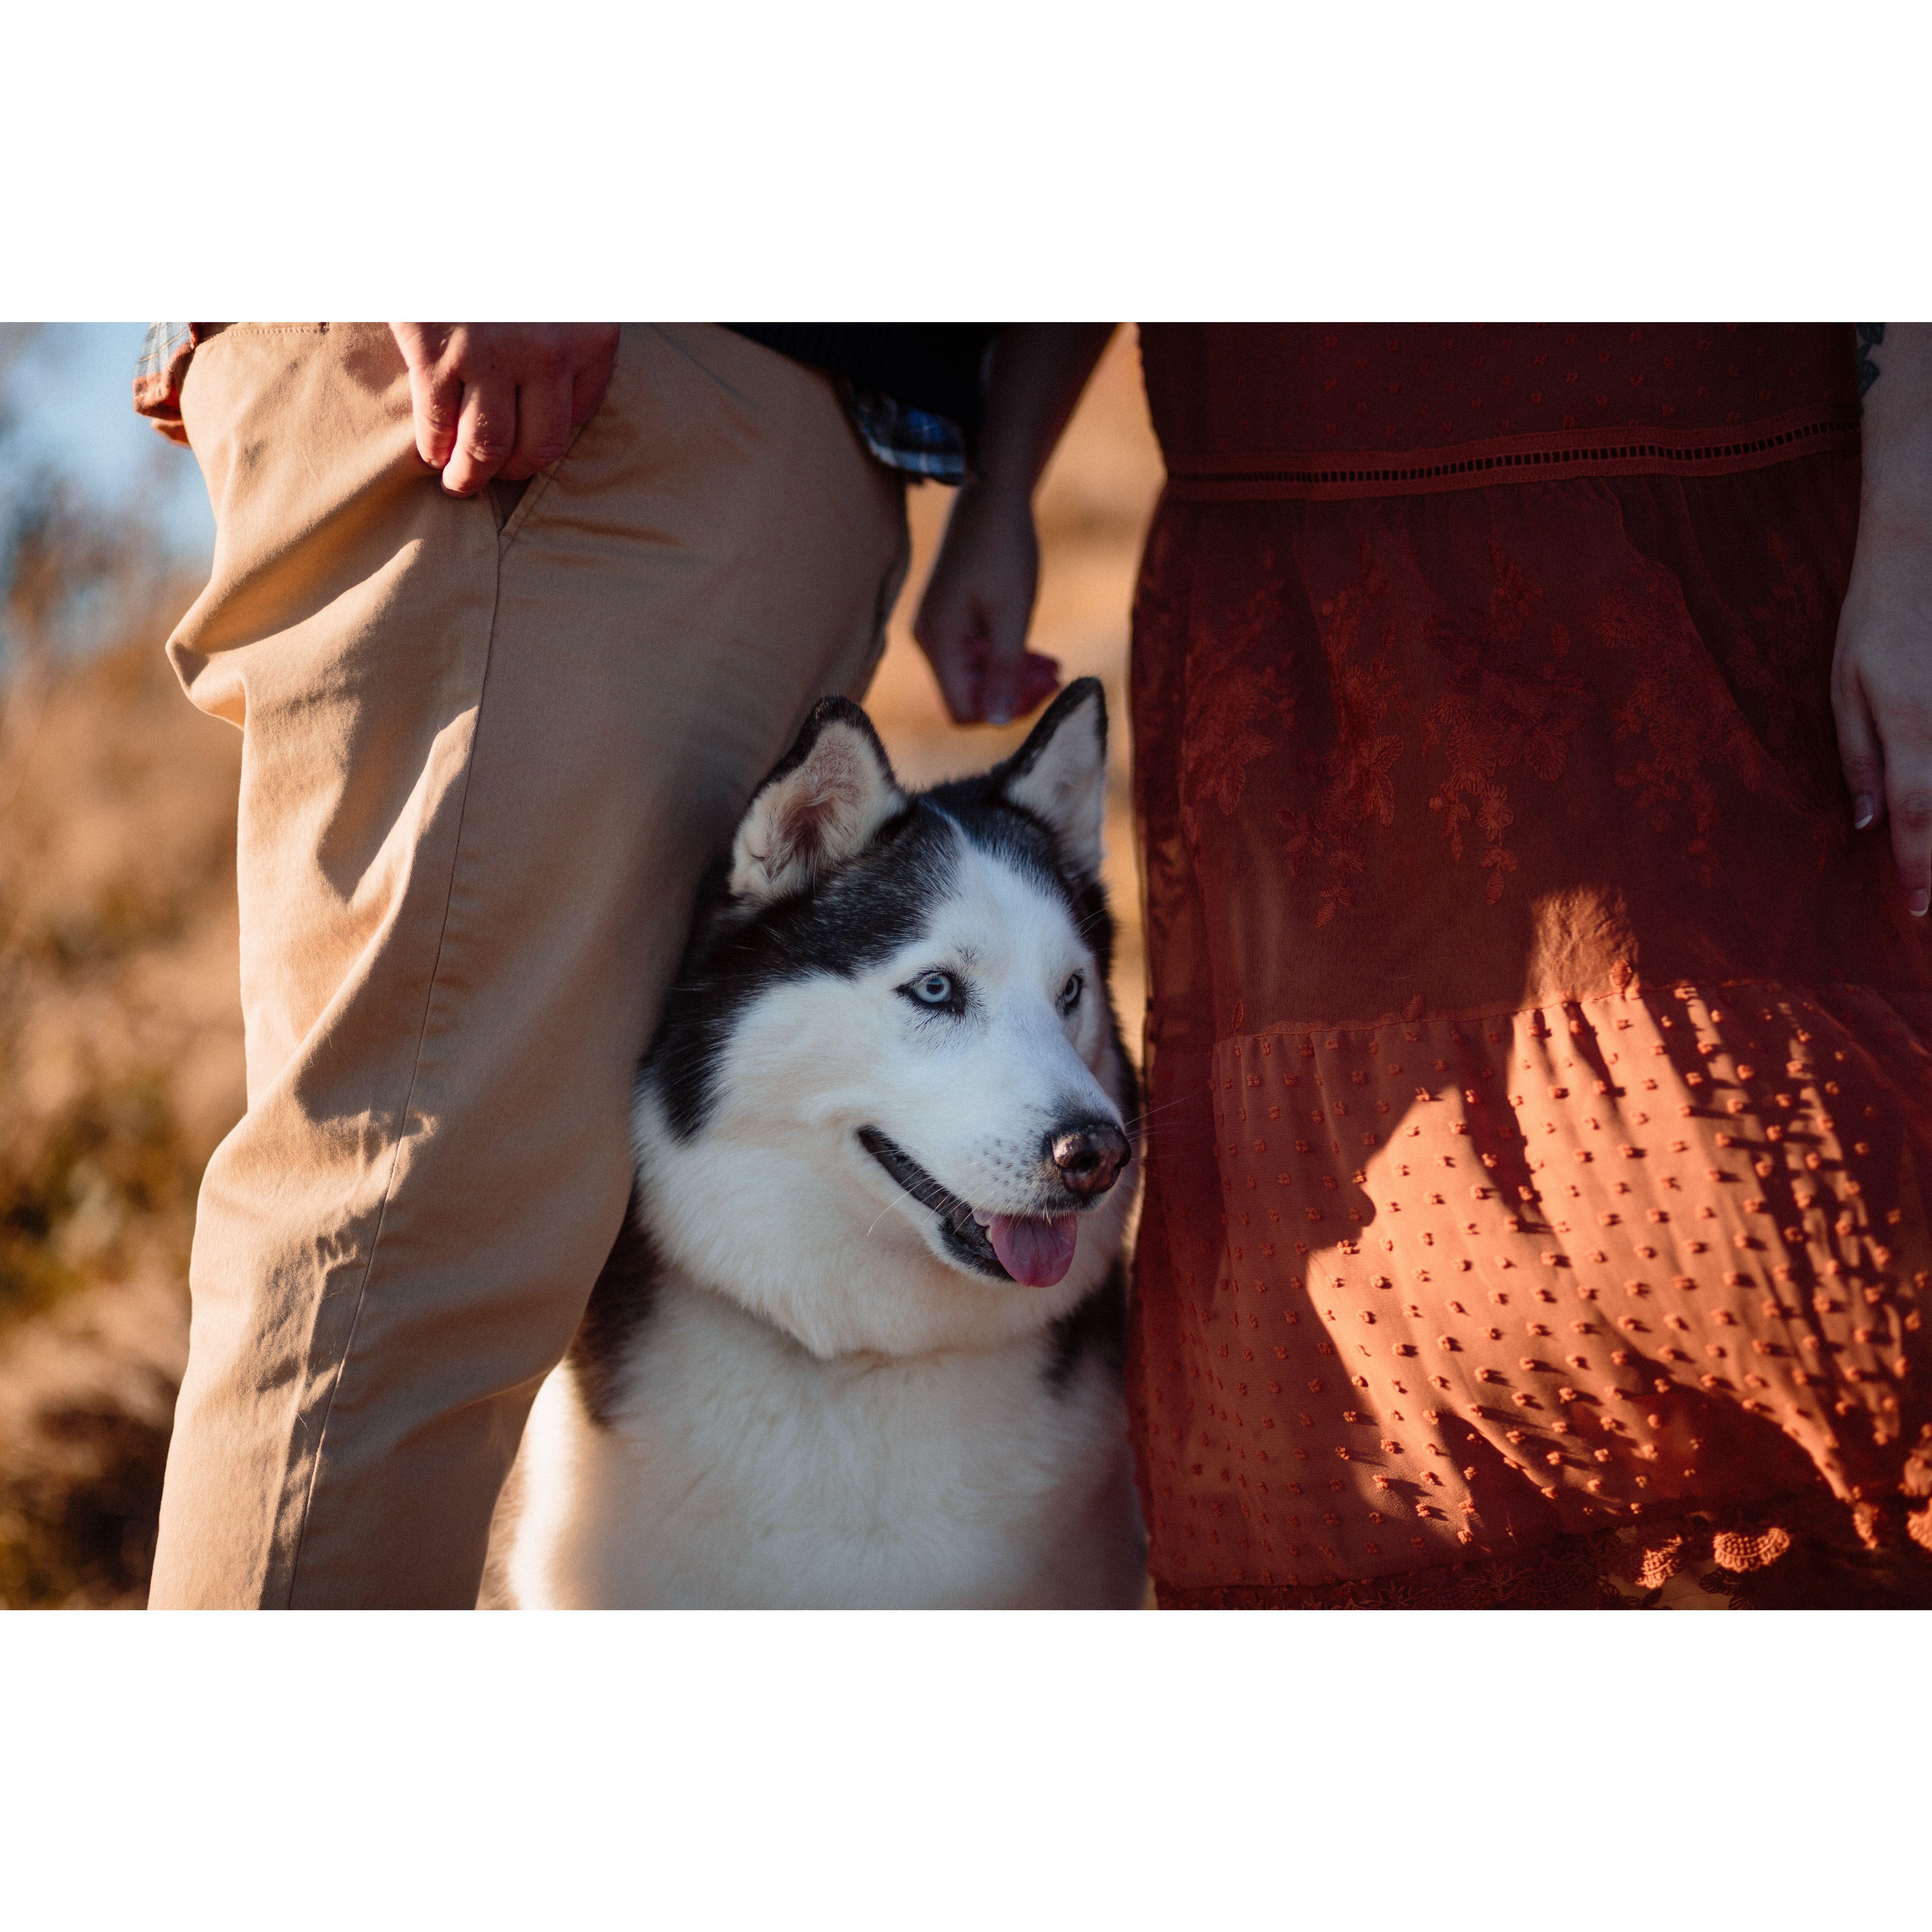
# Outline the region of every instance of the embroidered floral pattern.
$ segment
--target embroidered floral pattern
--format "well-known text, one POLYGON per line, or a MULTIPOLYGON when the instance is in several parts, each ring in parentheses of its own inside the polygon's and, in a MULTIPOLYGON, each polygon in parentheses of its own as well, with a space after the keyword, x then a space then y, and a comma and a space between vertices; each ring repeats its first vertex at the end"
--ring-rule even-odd
POLYGON ((1720 818, 1716 771, 1726 772, 1754 793, 1771 778, 1768 761, 1719 676, 1669 574, 1654 567, 1604 598, 1599 609, 1597 635, 1602 646, 1631 658, 1634 673, 1626 698, 1612 714, 1618 741, 1643 740, 1645 753, 1618 775, 1618 783, 1637 790, 1636 811, 1660 834, 1672 829, 1673 804, 1686 807, 1694 835, 1684 849, 1695 859, 1699 884, 1708 888, 1715 881, 1717 856, 1711 838, 1720 818))
POLYGON ((1329 877, 1321 889, 1313 923, 1322 928, 1355 902, 1352 880, 1364 868, 1359 827, 1370 819, 1385 826, 1394 824, 1396 807, 1391 774, 1403 746, 1400 735, 1381 729, 1396 700, 1396 677, 1389 659, 1396 638, 1393 622, 1384 629, 1378 652, 1364 658, 1360 638, 1364 614, 1386 588, 1370 548, 1363 544, 1358 580, 1319 605, 1319 634, 1335 718, 1334 743, 1320 762, 1324 782, 1316 810, 1276 809, 1276 820, 1288 834, 1284 845, 1292 874, 1298 878, 1312 861, 1323 861, 1329 877))
POLYGON ((1276 742, 1258 728, 1279 719, 1286 734, 1293 730, 1295 702, 1285 677, 1294 663, 1292 651, 1258 664, 1250 661, 1270 636, 1278 634, 1279 588, 1265 582, 1238 606, 1216 612, 1210 621, 1200 621, 1190 644, 1181 766, 1181 810, 1192 832, 1202 806, 1211 802, 1225 818, 1236 811, 1246 787, 1247 766, 1274 749, 1276 742))
POLYGON ((1484 897, 1492 905, 1501 898, 1517 860, 1504 839, 1515 818, 1501 774, 1520 764, 1546 784, 1561 778, 1566 762, 1568 740, 1580 727, 1589 696, 1586 685, 1568 664, 1570 637, 1561 623, 1535 635, 1530 621, 1544 594, 1520 564, 1508 560, 1493 540, 1487 548, 1496 580, 1486 610, 1461 623, 1438 616, 1425 627, 1425 642, 1443 662, 1445 675, 1442 694, 1424 718, 1420 742, 1424 751, 1438 750, 1447 758, 1449 774, 1429 798, 1453 857, 1463 857, 1463 827, 1468 826, 1486 842, 1479 863, 1488 875, 1484 897))

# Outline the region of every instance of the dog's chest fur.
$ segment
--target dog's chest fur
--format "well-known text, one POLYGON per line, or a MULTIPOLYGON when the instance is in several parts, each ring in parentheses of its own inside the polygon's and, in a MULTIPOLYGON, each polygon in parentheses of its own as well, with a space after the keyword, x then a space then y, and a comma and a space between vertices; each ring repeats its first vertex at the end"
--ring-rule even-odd
POLYGON ((580 1368, 566 1367, 544 1386, 526 1433, 525 1485, 509 1584, 524 1606, 621 1604, 642 1606, 1124 1606, 1138 1601, 1142 1582, 1118 1372, 1102 1322, 1090 1317, 998 1348, 898 1358, 857 1354, 824 1362, 728 1300, 671 1275, 658 1283, 647 1323, 592 1421, 580 1368))
POLYGON ((638 1078, 632 1125, 636 1192, 568 1358, 539 1393, 523 1443, 502 1594, 526 1606, 1132 1606, 1141 1600, 1142 1540, 1128 1445, 1120 1359, 1136 1084, 1106 990, 1112 932, 1098 876, 1105 780, 1104 696, 1085 680, 1056 700, 1019 752, 980 777, 907 795, 862 712, 827 699, 748 808, 732 848, 700 894, 689 947, 638 1078))

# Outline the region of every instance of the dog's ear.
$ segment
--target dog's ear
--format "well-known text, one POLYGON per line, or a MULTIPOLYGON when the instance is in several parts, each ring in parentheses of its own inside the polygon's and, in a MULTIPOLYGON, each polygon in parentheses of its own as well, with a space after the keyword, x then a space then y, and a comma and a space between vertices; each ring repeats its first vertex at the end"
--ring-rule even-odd
POLYGON ((1106 714, 1103 686, 1097 679, 1088 676, 1071 683, 1049 706, 1022 747, 1003 768, 1000 790, 1004 796, 1044 822, 1052 832, 1066 859, 1078 874, 1090 878, 1099 873, 1106 802, 1106 714))
POLYGON ((736 897, 765 903, 805 890, 861 852, 884 823, 905 807, 906 798, 896 782, 886 752, 865 712, 848 698, 824 697, 814 706, 793 746, 753 796, 734 838, 729 887, 736 897))

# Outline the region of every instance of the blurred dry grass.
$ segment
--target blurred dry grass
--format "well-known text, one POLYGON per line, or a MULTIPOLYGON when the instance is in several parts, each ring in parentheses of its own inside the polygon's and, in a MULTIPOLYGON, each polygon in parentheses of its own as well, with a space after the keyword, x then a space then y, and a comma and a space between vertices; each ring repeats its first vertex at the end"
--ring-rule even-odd
MULTIPOLYGON (((0 687, 0 1606, 124 1606, 144 1602, 171 1409, 187 1346, 186 1258, 200 1169, 244 1103, 232 856, 241 739, 186 703, 159 647, 198 586, 164 579, 136 532, 107 528, 56 493, 16 520, 4 628, 10 651, 0 687)), ((1128 1038, 1137 1049, 1144 978, 1126 792, 1125 662, 1130 598, 1139 542, 1161 478, 1130 330, 1109 350, 1040 489, 1042 571, 1034 644, 1106 683, 1112 723, 1108 880, 1122 928, 1115 989, 1128 1038)), ((962 733, 949 725, 908 625, 951 496, 930 485, 910 493, 915 557, 870 705, 903 776, 916 784, 982 766, 1018 744, 1026 728, 962 733)))
MULTIPOLYGON (((232 857, 239 739, 188 706, 157 646, 195 586, 157 582, 124 566, 109 634, 122 640, 95 658, 64 666, 26 652, 9 680, 0 716, 0 1604, 136 1604, 144 1598, 168 1423, 185 1348, 185 1269, 194 1194, 202 1164, 242 1105, 232 857)), ((34 614, 16 612, 10 638, 34 636, 34 614)))

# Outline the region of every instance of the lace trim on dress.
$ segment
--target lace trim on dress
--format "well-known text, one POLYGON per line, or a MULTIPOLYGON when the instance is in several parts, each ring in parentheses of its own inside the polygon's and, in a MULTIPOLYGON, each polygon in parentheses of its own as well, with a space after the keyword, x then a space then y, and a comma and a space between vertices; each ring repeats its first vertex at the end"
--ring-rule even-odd
POLYGON ((1760 468, 1824 451, 1857 449, 1860 442, 1856 414, 1814 410, 1740 428, 1731 436, 1705 431, 1671 433, 1642 427, 1503 437, 1432 450, 1358 454, 1277 452, 1240 454, 1173 455, 1169 462, 1168 496, 1191 501, 1348 498, 1430 493, 1580 476, 1658 474, 1718 476, 1760 468))

